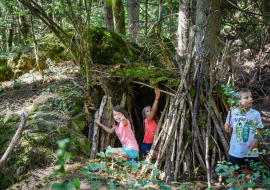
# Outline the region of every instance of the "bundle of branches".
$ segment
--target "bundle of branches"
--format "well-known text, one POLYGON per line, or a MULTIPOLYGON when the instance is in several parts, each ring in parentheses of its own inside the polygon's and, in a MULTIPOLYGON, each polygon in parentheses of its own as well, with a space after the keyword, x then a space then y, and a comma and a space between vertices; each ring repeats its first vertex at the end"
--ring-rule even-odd
MULTIPOLYGON (((166 104, 160 118, 154 138, 154 141, 146 160, 152 162, 153 153, 158 143, 160 144, 158 157, 155 161, 155 167, 159 169, 162 165, 163 158, 165 157, 165 179, 166 183, 172 180, 177 180, 182 164, 183 172, 190 174, 193 169, 195 176, 198 172, 207 174, 208 187, 211 187, 211 180, 217 161, 221 161, 229 158, 229 137, 224 128, 224 118, 230 110, 225 97, 221 88, 221 84, 228 84, 234 77, 232 61, 230 61, 230 54, 232 43, 227 41, 221 56, 217 63, 212 63, 207 60, 211 48, 206 52, 201 51, 198 60, 194 55, 193 49, 194 43, 194 35, 190 34, 187 61, 183 69, 183 64, 178 61, 171 65, 178 66, 165 77, 158 77, 157 71, 168 72, 166 69, 160 70, 149 66, 148 70, 140 73, 139 65, 134 64, 122 65, 112 69, 106 73, 123 79, 128 84, 133 82, 145 85, 151 87, 157 85, 158 82, 166 80, 167 83, 171 82, 170 92, 167 92, 166 104), (138 78, 142 78, 150 85, 135 81, 138 78), (195 96, 191 93, 195 87, 195 96), (222 69, 228 67, 228 72, 222 69), (155 72, 150 72, 152 68, 155 72), (177 88, 175 91, 171 88, 177 88), (146 74, 141 76, 142 73, 146 74)), ((103 151, 105 146, 109 144, 113 146, 115 141, 115 137, 101 133, 101 138, 98 137, 98 126, 93 126, 91 131, 93 137, 91 138, 92 146, 91 158, 95 158, 95 155, 98 150, 103 151)), ((104 124, 111 120, 109 113, 112 108, 110 97, 104 96, 99 110, 95 116, 102 115, 104 124), (107 104, 103 103, 107 100, 107 104)), ((269 164, 264 157, 260 156, 260 160, 265 167, 269 169, 269 164)), ((148 171, 147 167, 143 166, 141 170, 141 177, 148 171)), ((122 104, 125 102, 125 95, 123 95, 122 104)), ((132 123, 132 117, 129 110, 130 118, 132 123)), ((203 47, 203 38, 201 42, 201 47, 203 47)), ((112 124, 108 123, 109 127, 112 124)))

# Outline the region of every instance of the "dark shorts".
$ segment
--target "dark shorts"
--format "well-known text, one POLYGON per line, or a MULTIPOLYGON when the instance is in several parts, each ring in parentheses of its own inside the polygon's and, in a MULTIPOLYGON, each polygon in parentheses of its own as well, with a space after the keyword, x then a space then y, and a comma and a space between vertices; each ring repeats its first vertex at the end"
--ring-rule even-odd
POLYGON ((229 163, 230 161, 234 167, 236 164, 240 167, 237 171, 236 169, 235 172, 239 172, 243 169, 245 169, 249 171, 253 171, 253 168, 251 166, 251 162, 253 159, 253 163, 256 163, 258 159, 256 158, 258 157, 250 157, 238 158, 230 155, 229 159, 229 163))
POLYGON ((143 152, 144 156, 147 156, 148 154, 148 152, 150 152, 152 145, 152 143, 143 143, 141 148, 142 150, 142 154, 143 152))

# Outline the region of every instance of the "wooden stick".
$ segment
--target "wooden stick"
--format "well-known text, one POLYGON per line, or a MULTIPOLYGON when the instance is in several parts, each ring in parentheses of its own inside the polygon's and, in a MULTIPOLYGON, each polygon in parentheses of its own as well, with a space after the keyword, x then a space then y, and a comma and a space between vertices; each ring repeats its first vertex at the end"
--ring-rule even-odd
POLYGON ((17 143, 17 142, 21 136, 25 127, 26 123, 28 118, 29 112, 24 108, 20 124, 13 138, 12 139, 11 144, 10 142, 9 146, 2 157, 0 161, 0 171, 1 169, 11 154, 13 149, 17 143))
POLYGON ((94 123, 93 125, 93 123, 90 123, 89 126, 88 139, 92 145, 93 134, 94 123))
MULTIPOLYGON (((153 87, 150 85, 140 82, 135 81, 131 81, 131 82, 143 85, 151 88, 155 89, 155 87, 153 87)), ((173 97, 177 96, 174 94, 160 89, 160 93, 161 92, 165 93, 171 96, 175 96, 173 97)))
POLYGON ((179 106, 176 107, 176 106, 171 110, 173 111, 169 112, 169 116, 170 114, 171 116, 167 131, 166 139, 162 148, 161 148, 156 161, 155 166, 157 168, 161 166, 161 164, 160 164, 168 146, 175 131, 176 125, 177 125, 180 118, 180 114, 181 114, 183 109, 185 100, 183 99, 178 99, 172 104, 177 105, 178 105, 178 103, 177 101, 181 101, 180 102, 179 106), (176 108, 179 107, 179 112, 176 108))
MULTIPOLYGON (((213 173, 215 164, 216 152, 216 147, 218 146, 215 145, 212 152, 211 165, 211 170, 213 173)), ((216 141, 217 139, 217 132, 215 128, 214 133, 214 139, 212 139, 216 141)), ((211 177, 213 177, 212 175, 211 177)))
MULTIPOLYGON (((93 136, 92 147, 90 159, 92 159, 96 158, 96 154, 98 150, 99 144, 99 134, 100 128, 95 122, 94 127, 94 131, 93 136)), ((104 95, 102 100, 101 103, 100 108, 95 114, 95 118, 100 117, 101 117, 103 113, 104 107, 107 101, 107 95, 104 95)))
POLYGON ((177 154, 175 167, 174 176, 174 181, 178 180, 177 179, 177 175, 180 164, 181 164, 180 161, 181 150, 180 150, 182 145, 183 137, 183 132, 185 120, 186 110, 186 105, 184 102, 184 106, 183 111, 181 116, 180 129, 178 143, 177 154))
POLYGON ((217 119, 213 113, 211 113, 212 116, 211 117, 213 121, 219 135, 221 139, 223 146, 225 149, 225 153, 227 158, 229 159, 229 155, 228 154, 229 150, 229 146, 225 138, 221 128, 218 123, 217 119))
MULTIPOLYGON (((113 124, 112 123, 112 115, 113 105, 111 101, 111 97, 108 97, 108 99, 105 108, 103 112, 102 121, 103 124, 108 127, 111 128, 113 124)), ((104 152, 104 150, 106 147, 110 145, 110 134, 108 133, 103 129, 101 129, 100 147, 100 151, 104 152)))

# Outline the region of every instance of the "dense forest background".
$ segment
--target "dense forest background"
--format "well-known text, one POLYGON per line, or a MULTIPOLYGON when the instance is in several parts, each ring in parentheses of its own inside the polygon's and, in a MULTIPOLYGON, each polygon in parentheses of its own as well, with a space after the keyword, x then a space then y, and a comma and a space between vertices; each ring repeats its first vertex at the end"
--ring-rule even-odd
MULTIPOLYGON (((94 117, 100 117, 103 124, 111 127, 111 112, 113 106, 120 104, 127 110, 132 124, 132 128, 140 147, 144 136, 143 120, 141 114, 142 109, 154 101, 154 87, 160 87, 161 93, 157 114, 160 119, 152 151, 159 140, 160 148, 158 159, 154 160, 152 165, 143 166, 137 171, 131 171, 130 174, 134 181, 141 180, 138 184, 151 183, 158 171, 161 182, 159 188, 163 189, 180 187, 193 189, 202 186, 216 189, 228 188, 226 178, 218 182, 216 167, 219 162, 228 159, 228 152, 230 145, 230 136, 223 128, 227 114, 234 103, 233 96, 236 88, 249 88, 254 98, 253 107, 259 111, 267 132, 270 121, 269 97, 270 91, 269 38, 270 2, 265 0, 118 0, 0 0, 0 119, 0 157, 0 189, 13 188, 32 188, 49 189, 53 183, 62 183, 63 189, 67 188, 68 183, 78 178, 81 182, 81 189, 106 188, 107 183, 112 188, 127 188, 122 179, 125 174, 107 175, 107 170, 98 165, 101 161, 112 162, 98 157, 97 152, 104 152, 107 146, 117 147, 121 145, 115 135, 108 135, 94 123, 94 117), (58 140, 67 139, 65 150, 73 155, 70 163, 65 154, 55 154, 58 140), (56 164, 63 166, 68 163, 69 175, 59 177, 50 174, 54 171, 58 171, 56 164), (95 184, 89 174, 98 174, 106 177, 95 184), (87 171, 81 170, 89 165, 89 161, 101 168, 97 171, 89 166, 87 171), (11 149, 12 138, 17 130, 18 138, 11 149), (194 183, 185 183, 195 179, 194 183), (5 151, 10 151, 6 157, 5 151), (28 111, 23 112, 24 106, 28 111), (158 133, 162 125, 163 129, 158 133)), ((268 155, 262 150, 268 151, 268 139, 266 134, 259 159, 264 169, 251 183, 257 187, 269 186, 268 171, 270 167, 268 155)), ((245 183, 241 181, 237 187, 243 188, 245 183)), ((152 161, 151 155, 146 161, 152 161)))

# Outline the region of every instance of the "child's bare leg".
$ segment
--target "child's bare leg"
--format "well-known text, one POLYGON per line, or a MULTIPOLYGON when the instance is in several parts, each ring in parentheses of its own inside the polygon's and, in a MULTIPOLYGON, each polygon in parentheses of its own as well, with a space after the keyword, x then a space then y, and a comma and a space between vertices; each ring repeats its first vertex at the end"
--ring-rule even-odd
MULTIPOLYGON (((232 176, 236 181, 237 179, 238 174, 239 176, 239 172, 234 172, 233 171, 232 176)), ((235 186, 235 182, 232 182, 232 186, 236 187, 235 186)))
POLYGON ((246 170, 245 168, 244 172, 245 176, 245 179, 244 179, 246 183, 251 183, 249 182, 250 178, 251 174, 252 176, 252 171, 246 170))
POLYGON ((115 156, 113 158, 116 159, 118 158, 124 161, 128 160, 126 159, 128 158, 124 155, 119 153, 119 151, 123 148, 114 148, 110 151, 106 150, 106 157, 108 158, 112 158, 112 157, 112 156, 107 154, 110 152, 115 156))

